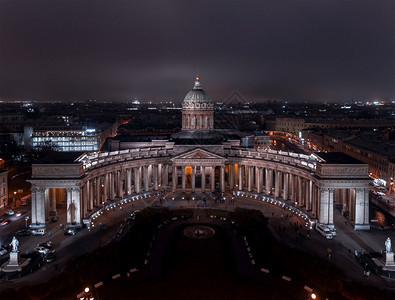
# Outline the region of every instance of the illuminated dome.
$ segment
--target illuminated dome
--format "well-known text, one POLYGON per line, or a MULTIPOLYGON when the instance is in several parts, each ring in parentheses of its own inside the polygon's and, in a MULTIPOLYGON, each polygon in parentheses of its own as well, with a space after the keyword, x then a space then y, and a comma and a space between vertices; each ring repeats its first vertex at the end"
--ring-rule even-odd
POLYGON ((212 101, 206 92, 202 89, 201 84, 199 80, 199 78, 197 75, 196 80, 193 89, 188 92, 183 101, 185 103, 212 103, 212 101))
POLYGON ((190 91, 188 93, 185 97, 182 104, 182 130, 205 130, 205 131, 214 129, 214 103, 207 94, 202 88, 198 76, 197 77, 193 89, 190 91))

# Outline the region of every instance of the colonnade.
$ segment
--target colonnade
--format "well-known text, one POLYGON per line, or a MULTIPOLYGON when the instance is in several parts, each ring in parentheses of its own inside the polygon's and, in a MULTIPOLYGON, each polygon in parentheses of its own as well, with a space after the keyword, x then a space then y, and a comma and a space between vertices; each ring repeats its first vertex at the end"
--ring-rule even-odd
POLYGON ((344 180, 339 182, 318 179, 312 172, 278 163, 267 163, 253 160, 247 162, 243 159, 218 157, 214 159, 198 159, 191 160, 179 158, 175 160, 163 158, 159 161, 153 159, 136 161, 132 164, 117 164, 99 167, 87 174, 83 178, 64 182, 56 187, 51 180, 46 183, 38 181, 32 183, 32 224, 44 224, 51 214, 56 213, 56 201, 60 192, 67 200, 67 224, 80 224, 82 220, 106 202, 122 198, 126 195, 137 194, 152 191, 166 190, 197 193, 213 192, 242 191, 261 193, 290 202, 295 206, 302 207, 320 222, 333 226, 333 210, 336 203, 340 206, 343 212, 348 213, 351 219, 363 229, 367 229, 369 218, 369 188, 365 182, 350 181, 344 180))

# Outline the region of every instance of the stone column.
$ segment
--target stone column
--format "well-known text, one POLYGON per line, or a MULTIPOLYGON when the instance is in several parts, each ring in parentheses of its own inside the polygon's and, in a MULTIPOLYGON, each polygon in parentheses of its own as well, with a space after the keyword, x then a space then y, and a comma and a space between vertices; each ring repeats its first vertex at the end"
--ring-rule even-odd
POLYGON ((132 193, 131 187, 132 179, 132 171, 129 167, 126 171, 126 191, 127 195, 131 195, 132 193))
POLYGON ((298 206, 302 206, 303 204, 303 198, 302 198, 303 196, 302 191, 303 193, 302 180, 303 180, 302 177, 298 176, 297 179, 297 194, 298 194, 297 198, 298 206))
POLYGON ((103 201, 105 202, 109 199, 108 192, 109 194, 110 184, 110 175, 111 174, 107 173, 104 178, 104 184, 103 195, 104 193, 103 201))
POLYGON ((93 181, 91 180, 87 183, 89 183, 89 205, 88 209, 91 210, 93 210, 94 204, 94 194, 93 181))
POLYGON ((134 179, 135 187, 135 193, 140 193, 140 167, 134 167, 135 181, 134 179))
POLYGON ((333 227, 333 194, 334 190, 332 189, 325 188, 321 188, 320 199, 320 209, 319 222, 325 224, 326 224, 331 227, 333 227))
POLYGON ((284 173, 284 182, 283 195, 283 199, 286 200, 288 199, 288 173, 284 173))
POLYGON ((177 183, 177 166, 173 166, 172 182, 172 191, 174 192, 176 191, 177 183))
POLYGON ((205 167, 206 166, 201 166, 201 183, 202 193, 205 193, 206 184, 205 167))
POLYGON ((281 175, 280 171, 276 170, 274 171, 275 173, 275 192, 274 197, 277 198, 280 196, 280 175, 281 175))
POLYGON ((320 191, 320 205, 319 222, 321 223, 328 224, 329 222, 329 214, 328 210, 329 202, 329 190, 326 188, 321 188, 320 191))
POLYGON ((230 191, 233 191, 234 187, 234 171, 235 173, 234 164, 232 163, 228 166, 230 166, 230 180, 229 185, 230 191))
POLYGON ((148 174, 148 166, 143 166, 143 174, 144 180, 143 178, 144 184, 144 192, 148 192, 149 188, 149 183, 148 179, 149 181, 148 174))
POLYGON ((213 166, 211 172, 211 191, 214 192, 215 190, 215 166, 213 166))
POLYGON ((186 175, 185 166, 182 166, 182 192, 184 193, 186 189, 186 175))
POLYGON ((167 188, 169 184, 169 177, 168 179, 169 171, 169 165, 167 164, 165 165, 164 166, 164 171, 163 184, 165 188, 167 188))
POLYGON ((72 188, 72 201, 75 207, 75 221, 77 225, 80 225, 81 223, 81 209, 80 192, 81 192, 79 187, 74 187, 76 188, 72 188))
POLYGON ((32 196, 31 197, 32 201, 31 202, 31 223, 32 225, 36 223, 37 223, 37 198, 38 188, 34 185, 36 184, 32 184, 31 189, 32 196))
POLYGON ((157 167, 158 173, 157 178, 158 176, 158 184, 160 188, 162 186, 163 188, 163 164, 158 164, 157 167))
POLYGON ((125 171, 121 170, 119 172, 118 184, 119 188, 118 190, 119 190, 118 194, 120 198, 123 198, 124 192, 124 172, 125 171))
POLYGON ((191 182, 192 188, 192 193, 196 192, 195 191, 195 187, 196 173, 196 167, 194 166, 192 166, 192 184, 191 182))
POLYGON ((368 229, 370 228, 369 221, 369 189, 365 189, 360 188, 356 189, 355 206, 355 222, 354 229, 368 229))
POLYGON ((313 184, 313 192, 312 209, 312 213, 314 217, 317 217, 318 213, 319 195, 318 196, 319 190, 319 189, 317 185, 313 184))
POLYGON ((101 199, 101 183, 100 178, 102 177, 98 176, 97 176, 95 180, 96 181, 95 185, 96 189, 96 201, 95 205, 98 206, 100 205, 102 200, 101 199))
POLYGON ((308 180, 308 186, 306 206, 306 210, 309 211, 310 211, 312 207, 313 197, 313 182, 310 180, 308 180))
POLYGON ((334 227, 333 222, 333 218, 334 202, 333 203, 334 197, 334 190, 335 189, 331 188, 329 190, 329 205, 328 209, 329 209, 328 213, 329 217, 329 225, 333 227, 334 227))
POLYGON ((225 167, 223 166, 221 166, 220 173, 220 178, 221 192, 224 193, 225 191, 225 167))
POLYGON ((273 176, 272 169, 266 169, 266 188, 267 194, 271 195, 272 193, 272 184, 273 178, 272 178, 273 176))
POLYGON ((75 208, 73 204, 72 195, 72 188, 68 188, 66 189, 67 193, 67 220, 66 218, 67 224, 72 224, 70 223, 74 222, 75 216, 75 208))
POLYGON ((159 187, 158 176, 158 165, 154 165, 152 166, 153 168, 153 189, 156 191, 158 191, 159 187))
POLYGON ((109 173, 110 189, 110 197, 108 197, 112 200, 114 200, 115 196, 115 191, 114 186, 115 182, 114 177, 115 177, 113 172, 111 172, 109 173))
MULTIPOLYGON (((45 188, 39 187, 41 188, 36 188, 35 199, 35 212, 34 214, 32 209, 32 225, 36 224, 37 225, 45 225, 45 188)), ((32 208, 33 210, 33 205, 32 208)))
POLYGON ((262 181, 261 174, 261 170, 262 168, 260 167, 256 167, 256 187, 257 193, 261 193, 262 188, 261 179, 262 181))
POLYGON ((252 177, 253 167, 251 166, 247 166, 248 182, 248 189, 247 187, 248 192, 251 192, 252 191, 252 187, 253 175, 252 177))
POLYGON ((290 196, 290 200, 291 198, 292 202, 296 202, 297 200, 295 196, 295 182, 297 177, 295 176, 297 175, 290 174, 290 189, 291 187, 290 196))
POLYGON ((243 189, 243 166, 240 164, 238 164, 238 179, 239 191, 242 191, 243 189))

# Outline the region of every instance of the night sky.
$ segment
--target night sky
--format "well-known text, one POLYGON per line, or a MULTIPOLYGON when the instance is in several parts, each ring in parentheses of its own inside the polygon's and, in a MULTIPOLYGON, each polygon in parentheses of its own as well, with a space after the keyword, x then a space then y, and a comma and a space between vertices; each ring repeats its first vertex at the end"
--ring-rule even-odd
POLYGON ((251 102, 272 99, 292 101, 338 101, 395 98, 395 1, 366 0, 296 1, 168 1, 164 0, 124 1, 32 1, 0 1, 0 100, 14 99, 47 100, 114 100, 129 101, 135 98, 156 101, 180 100, 193 87, 197 66, 203 87, 214 100, 221 101, 236 89, 251 102))

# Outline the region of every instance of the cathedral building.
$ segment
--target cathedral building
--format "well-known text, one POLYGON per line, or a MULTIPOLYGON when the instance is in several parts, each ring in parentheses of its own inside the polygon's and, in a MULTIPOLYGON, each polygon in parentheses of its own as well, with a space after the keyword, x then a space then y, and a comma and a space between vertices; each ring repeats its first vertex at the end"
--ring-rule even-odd
POLYGON ((259 149, 246 149, 240 144, 241 138, 234 134, 214 128, 214 103, 202 87, 198 76, 193 87, 184 98, 182 105, 182 130, 167 139, 146 142, 111 139, 107 142, 109 151, 87 152, 79 155, 62 153, 60 157, 49 157, 33 165, 31 182, 32 186, 32 227, 45 227, 51 216, 56 214, 57 207, 63 203, 67 210, 67 219, 63 221, 70 227, 88 223, 93 216, 108 203, 113 203, 137 195, 153 193, 169 193, 175 195, 196 195, 209 199, 216 193, 236 196, 241 193, 251 195, 251 201, 261 201, 262 197, 300 209, 310 217, 331 227, 335 226, 333 216, 335 204, 341 207, 342 211, 349 213, 355 229, 369 229, 369 188, 368 165, 341 153, 316 153, 312 155, 305 155, 288 152, 259 149))

